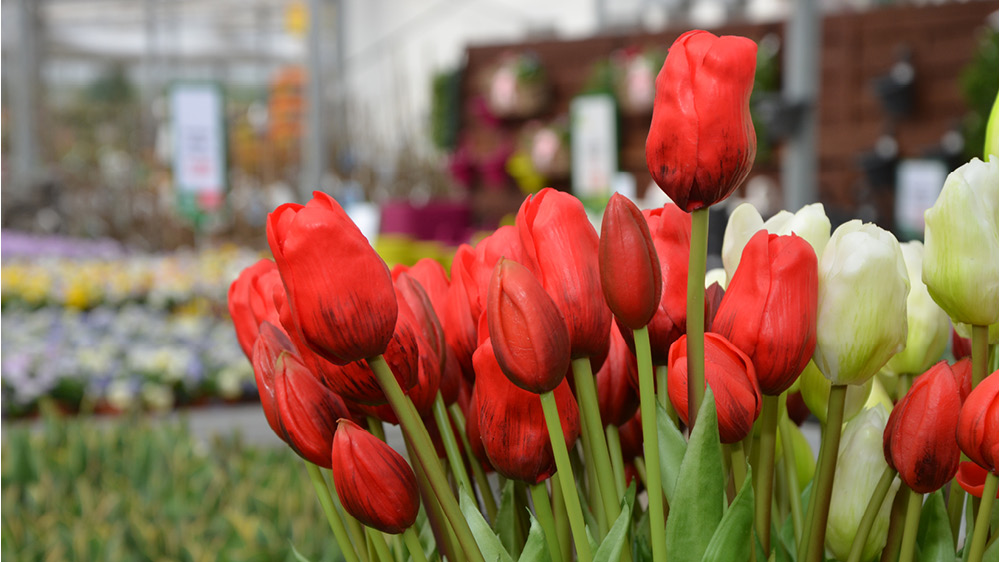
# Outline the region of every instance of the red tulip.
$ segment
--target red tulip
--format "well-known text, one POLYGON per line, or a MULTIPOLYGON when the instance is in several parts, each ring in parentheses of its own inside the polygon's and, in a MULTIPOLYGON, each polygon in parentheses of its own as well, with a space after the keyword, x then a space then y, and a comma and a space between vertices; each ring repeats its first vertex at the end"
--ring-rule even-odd
POLYGON ((802 425, 811 413, 802 396, 801 392, 796 391, 787 394, 786 407, 788 415, 792 422, 798 426, 802 425))
POLYGON ((995 372, 984 379, 969 395, 961 409, 956 432, 956 437, 959 447, 971 461, 996 475, 1000 464, 998 460, 998 436, 1000 436, 1000 428, 998 404, 1000 389, 1000 373, 995 372))
POLYGON ((598 404, 603 426, 611 425, 622 426, 634 416, 639 406, 637 361, 624 340, 617 325, 612 323, 610 350, 607 359, 602 366, 595 374, 598 404))
MULTIPOLYGON (((974 462, 968 461, 960 463, 955 479, 962 488, 971 495, 977 498, 982 498, 983 493, 988 471, 984 469, 974 462)), ((1000 499, 1000 493, 996 496, 1000 499)))
POLYGON ((644 452, 643 439, 641 423, 641 410, 637 409, 633 416, 624 424, 619 427, 619 435, 623 458, 627 463, 638 457, 643 456, 644 452))
POLYGON ((778 236, 762 230, 756 233, 746 245, 738 268, 729 284, 711 329, 726 338, 749 356, 754 366, 761 392, 768 395, 779 395, 793 384, 810 360, 816 345, 818 289, 817 258, 810 244, 796 235, 778 236))
MULTIPOLYGON (((545 480, 555 472, 556 468, 540 398, 537 394, 518 388, 502 372, 493 351, 492 345, 488 339, 476 352, 473 359, 476 373, 475 392, 479 403, 478 418, 480 435, 485 452, 494 468, 506 477, 534 484, 545 480)), ((580 433, 580 422, 576 402, 565 379, 554 390, 567 448, 573 445, 580 433)))
POLYGON ((443 371, 445 356, 444 351, 446 346, 444 332, 436 312, 427 293, 419 282, 409 274, 404 272, 397 277, 394 282, 396 290, 397 301, 405 300, 414 315, 419 332, 439 362, 438 369, 443 371))
POLYGON ((333 437, 335 419, 351 416, 342 399, 321 384, 306 367, 291 347, 291 341, 277 328, 269 323, 264 323, 261 330, 261 335, 255 347, 254 366, 263 408, 269 425, 299 456, 319 466, 329 468, 331 464, 329 450, 333 437))
POLYGON ((468 405, 463 410, 466 420, 466 433, 470 446, 470 450, 483 466, 492 470, 493 466, 486 452, 482 438, 479 413, 481 409, 480 401, 477 390, 478 385, 472 384, 468 405))
POLYGON ((725 294, 725 289, 717 282, 713 282, 710 286, 706 288, 705 303, 705 319, 706 331, 711 330, 716 316, 720 307, 725 294))
POLYGON ((580 201, 568 193, 546 188, 527 198, 518 211, 516 222, 524 255, 524 264, 535 274, 564 317, 569 332, 572 358, 576 358, 607 355, 609 343, 608 334, 612 315, 601 295, 599 260, 599 238, 580 201))
MULTIPOLYGON (((753 363, 742 351, 719 334, 705 333, 705 382, 712 389, 716 405, 721 443, 733 443, 741 440, 749 434, 760 412, 762 398, 756 379, 753 363)), ((685 335, 678 339, 669 350, 668 395, 681 421, 688 425, 688 399, 687 348, 685 335)))
POLYGON ((406 271, 422 285, 431 301, 439 320, 443 315, 450 282, 446 271, 439 261, 428 258, 422 258, 406 271))
POLYGON ((971 357, 972 351, 972 346, 971 339, 960 336, 953 326, 952 331, 952 353, 955 359, 961 359, 967 357, 971 357))
POLYGON ((497 361, 508 378, 520 388, 539 394, 555 389, 564 378, 570 365, 570 351, 569 336, 561 313, 544 289, 527 268, 511 260, 501 259, 495 268, 488 290, 486 314, 489 334, 497 361))
POLYGON ((616 192, 608 202, 602 223, 599 250, 599 260, 602 290, 606 301, 617 320, 632 330, 641 329, 649 323, 658 307, 663 288, 662 277, 659 261, 646 220, 635 204, 616 192))
POLYGON ((286 289, 293 318, 307 345, 330 362, 342 364, 383 354, 392 336, 396 322, 397 306, 389 270, 361 232, 331 196, 314 191, 314 198, 304 206, 290 203, 280 206, 267 217, 267 238, 286 289))
POLYGON ((750 114, 749 103, 756 67, 756 44, 744 37, 727 36, 719 37, 704 31, 690 31, 680 36, 672 45, 656 81, 656 94, 651 125, 646 144, 647 166, 655 182, 678 206, 688 212, 707 207, 727 198, 745 178, 751 169, 756 151, 756 138, 750 114))
POLYGON ((388 445, 349 420, 340 419, 331 448, 333 461, 332 472, 335 487, 345 511, 364 524, 385 533, 400 534, 415 523, 420 503, 415 475, 403 457, 388 445))
POLYGON ((473 309, 472 301, 478 298, 478 289, 475 285, 470 272, 471 263, 474 258, 472 246, 464 244, 457 249, 452 262, 451 275, 451 282, 449 286, 448 297, 443 316, 441 318, 448 346, 452 349, 465 375, 472 378, 472 356, 476 348, 476 337, 479 314, 473 309))
POLYGON ((953 373, 947 362, 941 361, 916 378, 908 393, 897 403, 889 417, 883 436, 883 446, 887 463, 899 472, 900 478, 913 490, 919 493, 930 493, 936 491, 953 478, 959 466, 960 453, 955 434, 961 408, 961 401, 953 373))
POLYGON ((233 322, 239 344, 247 357, 252 360, 254 344, 258 335, 260 322, 253 313, 251 306, 252 284, 259 277, 276 269, 274 262, 268 259, 262 259, 254 264, 244 269, 230 285, 227 302, 230 315, 233 322))
MULTIPOLYGON (((663 289, 657 310, 647 327, 651 346, 652 360, 654 365, 666 365, 668 361, 668 352, 672 344, 682 335, 686 333, 686 297, 691 226, 691 216, 672 204, 668 204, 660 208, 643 211, 656 249, 661 270, 663 289)), ((631 349, 635 351, 633 332, 626 326, 620 326, 622 334, 631 349)))

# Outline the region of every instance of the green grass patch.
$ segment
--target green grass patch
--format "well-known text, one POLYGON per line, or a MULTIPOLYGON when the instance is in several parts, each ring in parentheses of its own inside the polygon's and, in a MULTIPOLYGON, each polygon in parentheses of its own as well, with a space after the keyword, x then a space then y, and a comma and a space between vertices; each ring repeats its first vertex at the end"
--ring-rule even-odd
POLYGON ((184 422, 133 417, 101 421, 45 415, 37 425, 4 428, 2 444, 2 536, 0 554, 8 560, 113 561, 295 561, 292 545, 310 561, 333 561, 342 559, 301 460, 286 448, 255 448, 244 445, 237 435, 205 444, 194 438, 184 422))

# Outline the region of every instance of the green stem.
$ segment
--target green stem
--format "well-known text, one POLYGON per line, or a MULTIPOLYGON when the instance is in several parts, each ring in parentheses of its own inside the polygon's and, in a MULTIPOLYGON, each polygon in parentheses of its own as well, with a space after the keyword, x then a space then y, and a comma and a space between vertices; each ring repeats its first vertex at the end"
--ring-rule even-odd
POLYGON ((474 497, 474 491, 459 450, 448 414, 440 392, 437 393, 433 408, 433 415, 440 434, 451 469, 457 480, 460 488, 464 487, 471 497, 474 497))
POLYGON ((452 404, 448 409, 452 420, 455 425, 469 464, 471 468, 483 502, 485 505, 489 521, 494 521, 497 513, 497 507, 492 488, 479 461, 472 451, 467 435, 464 415, 460 407, 456 404, 452 404))
POLYGON ((648 476, 645 461, 643 457, 636 457, 633 461, 634 466, 638 475, 639 479, 642 483, 643 487, 648 490, 648 476))
POLYGON ((413 526, 411 526, 404 531, 403 538, 411 557, 414 562, 427 562, 422 546, 416 533, 413 526))
POLYGON ((747 476, 747 459, 742 446, 742 441, 726 445, 730 453, 730 464, 733 478, 734 496, 741 488, 747 476))
POLYGON ((587 537, 585 523, 567 450, 559 412, 554 394, 550 391, 539 395, 542 405, 557 470, 560 475, 559 481, 562 489, 578 559, 582 562, 592 562, 592 555, 590 545, 587 537))
POLYGON ((890 515, 889 526, 886 533, 886 543, 882 551, 880 558, 880 562, 897 562, 903 527, 909 496, 909 489, 905 486, 901 486, 897 491, 894 497, 890 515))
POLYGON ((947 507, 948 518, 953 540, 953 545, 957 547, 958 535, 960 528, 962 513, 964 506, 966 495, 965 491, 961 488, 957 481, 953 479, 950 485, 947 507))
POLYGON ((387 440, 384 432, 384 427, 382 421, 373 416, 370 415, 366 417, 369 432, 380 440, 384 442, 387 440))
POLYGON ((570 531, 567 510, 562 492, 562 487, 559 482, 560 478, 558 472, 550 478, 552 489, 552 501, 555 531, 561 553, 567 553, 571 552, 570 539, 570 531))
POLYGON ((815 503, 809 535, 807 555, 804 559, 805 562, 822 562, 826 530, 833 482, 839 448, 847 387, 846 385, 832 385, 829 396, 827 420, 822 437, 821 455, 817 469, 816 485, 812 495, 815 503))
MULTIPOLYGON (((651 354, 647 327, 634 331, 639 378, 641 420, 646 468, 648 473, 646 479, 652 556, 654 562, 666 562, 665 534, 665 519, 662 500, 662 485, 661 481, 657 426, 656 394, 654 389, 651 354)), ((699 288, 704 284, 700 281, 699 288)))
POLYGON ((989 357, 989 326, 972 325, 972 360, 973 364, 972 375, 972 388, 974 388, 987 376, 989 357))
POLYGON ((669 398, 668 391, 668 369, 666 365, 655 365, 653 368, 657 401, 664 409, 676 416, 669 398))
POLYGON ((559 562, 563 560, 563 556, 560 547, 551 505, 545 482, 542 482, 529 486, 535 510, 536 517, 544 533, 552 562, 559 562))
MULTIPOLYGON (((421 464, 414 462, 412 464, 421 495, 424 500, 425 511, 435 537, 438 542, 439 551, 443 553, 450 560, 457 560, 460 549, 456 536, 439 502, 435 496, 421 464)), ((404 437, 408 453, 413 448, 409 440, 404 437)))
POLYGON ((329 524, 346 562, 360 562, 358 555, 349 538, 342 518, 333 503, 328 486, 320 471, 319 467, 307 460, 305 464, 316 493, 329 524))
POLYGON ((801 493, 798 480, 797 467, 794 451, 792 447, 791 420, 783 417, 779 422, 779 430, 783 443, 783 457, 785 464, 785 474, 789 491, 789 503, 793 525, 793 532, 796 545, 800 543, 803 530, 803 517, 801 503, 801 493))
POLYGON ((704 299, 705 295, 704 282, 706 271, 708 226, 709 222, 709 207, 691 212, 691 232, 686 311, 688 386, 688 411, 689 427, 693 428, 705 389, 704 326, 704 299))
MULTIPOLYGON (((763 395, 758 463, 755 470, 756 484, 754 492, 755 502, 755 521, 759 537, 765 554, 769 554, 770 548, 771 508, 773 488, 774 461, 777 424, 779 412, 779 396, 763 395)), ((789 443, 785 442, 785 448, 789 448, 789 443)))
POLYGON ((990 524, 991 514, 993 513, 995 497, 998 489, 998 478, 992 472, 988 472, 983 490, 982 500, 975 518, 975 523, 969 546, 969 562, 981 562, 986 547, 990 524))
POLYGON ((626 491, 623 459, 620 438, 619 428, 613 424, 609 424, 605 429, 608 446, 614 477, 617 497, 622 498, 626 491))
POLYGON ((872 526, 881 508, 885 498, 897 473, 893 468, 886 466, 863 515, 851 546, 848 562, 860 562, 872 526))
POLYGON ((377 559, 384 562, 392 562, 393 558, 390 552, 384 536, 382 533, 375 529, 366 526, 366 532, 371 542, 377 559))
POLYGON ((598 480, 597 481, 608 525, 616 519, 620 511, 619 496, 616 492, 612 466, 603 429, 604 425, 601 418, 596 391, 596 385, 589 358, 579 358, 572 361, 572 369, 574 374, 575 388, 581 413, 581 421, 589 425, 589 437, 591 441, 591 450, 594 457, 598 480))
POLYGON ((909 496, 899 558, 899 562, 912 562, 914 558, 923 496, 919 493, 911 489, 907 488, 909 496))
POLYGON ((439 502, 457 537, 462 549, 470 561, 477 562, 484 562, 483 556, 452 492, 427 431, 411 402, 401 389, 385 360, 380 355, 367 360, 376 376, 404 431, 410 437, 418 460, 424 467, 424 471, 439 502))

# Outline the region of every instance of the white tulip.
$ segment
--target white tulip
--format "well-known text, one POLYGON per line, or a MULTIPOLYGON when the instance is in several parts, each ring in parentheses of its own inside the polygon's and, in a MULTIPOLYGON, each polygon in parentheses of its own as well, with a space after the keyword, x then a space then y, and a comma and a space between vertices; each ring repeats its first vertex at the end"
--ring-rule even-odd
POLYGON ((891 358, 885 368, 894 374, 920 375, 941 358, 947 346, 951 332, 951 326, 948 316, 931 297, 921 278, 924 255, 924 245, 917 240, 900 245, 910 280, 910 290, 907 300, 907 326, 908 330, 905 349, 891 358))

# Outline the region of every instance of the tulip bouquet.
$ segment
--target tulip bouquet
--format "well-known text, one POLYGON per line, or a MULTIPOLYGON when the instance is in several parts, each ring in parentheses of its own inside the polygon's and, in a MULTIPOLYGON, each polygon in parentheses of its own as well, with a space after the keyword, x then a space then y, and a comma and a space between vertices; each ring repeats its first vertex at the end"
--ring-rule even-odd
POLYGON ((650 560, 875 560, 955 560, 956 555, 978 562, 988 547, 996 559, 994 500, 997 494, 997 373, 986 376, 997 320, 997 160, 971 162, 951 175, 927 220, 927 243, 901 246, 890 232, 851 220, 833 232, 820 204, 764 220, 750 207, 738 207, 725 234, 724 271, 705 273, 708 208, 729 196, 748 174, 756 149, 748 106, 757 47, 748 39, 693 31, 676 40, 659 75, 647 150, 648 170, 674 203, 643 212, 621 195, 611 197, 598 235, 575 197, 547 188, 525 199, 513 224, 456 251, 450 273, 430 259, 390 271, 334 199, 318 191, 306 205, 282 204, 267 219, 267 238, 274 257, 246 268, 230 287, 229 304, 240 345, 251 361, 268 424, 303 459, 346 560, 650 560), (943 362, 950 318, 972 332, 971 361, 943 362), (824 424, 818 461, 796 425, 811 410, 824 424), (383 440, 385 423, 400 425, 409 462, 383 440))

